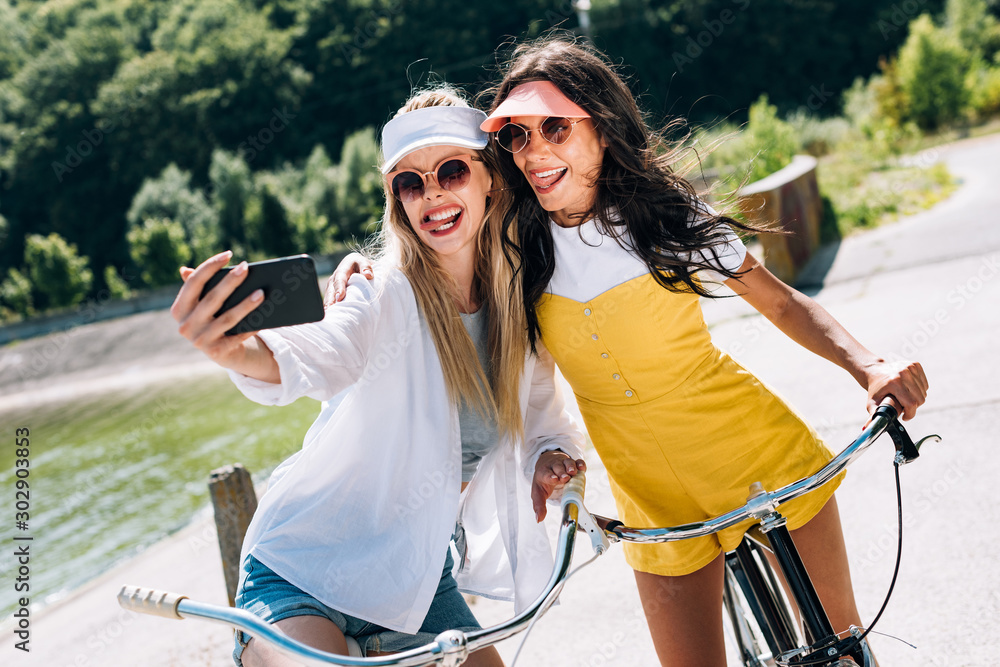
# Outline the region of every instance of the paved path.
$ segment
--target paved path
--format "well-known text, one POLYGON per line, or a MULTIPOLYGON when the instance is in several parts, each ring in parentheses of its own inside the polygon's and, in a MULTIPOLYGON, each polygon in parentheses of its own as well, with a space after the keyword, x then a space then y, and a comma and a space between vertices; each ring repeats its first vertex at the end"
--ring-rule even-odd
MULTIPOLYGON (((995 665, 1000 642, 1000 514, 993 491, 1000 469, 994 420, 1000 399, 997 363, 1000 355, 1000 220, 1000 135, 939 148, 931 157, 944 160, 965 183, 951 199, 930 211, 844 241, 811 281, 824 286, 814 295, 866 345, 882 354, 919 358, 933 385, 928 403, 909 428, 915 436, 938 431, 946 439, 902 472, 906 528, 903 563, 895 594, 879 629, 917 644, 916 651, 889 638, 876 638, 883 667, 995 665)), ((222 575, 211 525, 201 521, 32 619, 32 654, 13 651, 9 625, 2 628, 1 664, 57 667, 160 665, 227 667, 230 635, 226 630, 190 621, 168 622, 120 612, 113 597, 120 583, 136 583, 181 591, 213 603, 223 599, 222 575)), ((630 573, 617 547, 569 580, 561 603, 536 624, 518 666, 656 665, 630 573)), ((705 308, 717 342, 784 394, 821 430, 835 449, 849 441, 864 416, 864 394, 847 374, 791 344, 737 298, 705 308)), ((888 443, 885 451, 873 450, 855 466, 838 494, 862 616, 870 619, 880 605, 891 576, 895 550, 895 505, 888 443)), ((613 502, 593 460, 588 500, 595 512, 613 513, 613 502)), ((473 608, 486 624, 510 614, 507 605, 481 600, 473 608)), ((499 647, 509 664, 520 638, 499 647)), ((589 556, 580 550, 577 563, 589 556)))

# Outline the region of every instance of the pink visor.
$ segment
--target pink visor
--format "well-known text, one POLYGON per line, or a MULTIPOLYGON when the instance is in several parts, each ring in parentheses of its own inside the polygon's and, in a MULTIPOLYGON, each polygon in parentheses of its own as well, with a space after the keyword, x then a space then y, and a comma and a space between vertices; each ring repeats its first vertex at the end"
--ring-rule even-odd
POLYGON ((556 85, 549 81, 531 81, 515 87, 493 113, 480 125, 480 129, 486 132, 497 132, 514 116, 530 116, 580 118, 589 118, 590 114, 569 99, 556 85))

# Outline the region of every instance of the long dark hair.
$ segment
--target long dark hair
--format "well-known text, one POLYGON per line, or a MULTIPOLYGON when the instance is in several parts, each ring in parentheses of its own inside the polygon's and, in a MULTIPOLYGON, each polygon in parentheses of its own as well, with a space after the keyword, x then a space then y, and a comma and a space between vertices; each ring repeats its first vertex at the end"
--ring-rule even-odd
MULTIPOLYGON (((638 256, 661 287, 677 292, 690 292, 709 297, 715 296, 694 275, 701 270, 714 270, 729 279, 739 275, 708 262, 701 253, 717 260, 727 231, 722 222, 753 233, 765 231, 723 215, 710 216, 699 200, 693 186, 673 169, 685 151, 670 145, 665 136, 674 123, 659 131, 650 129, 625 82, 607 58, 593 47, 558 36, 548 36, 516 46, 506 65, 501 65, 502 81, 483 95, 492 97, 491 112, 519 85, 531 81, 546 80, 553 83, 571 100, 588 112, 607 145, 599 174, 595 174, 595 196, 591 209, 579 215, 584 220, 595 218, 601 231, 638 256)), ((508 151, 500 150, 500 168, 506 182, 514 188, 518 203, 519 235, 522 255, 523 289, 531 349, 540 332, 535 308, 554 272, 554 251, 548 217, 508 151)))

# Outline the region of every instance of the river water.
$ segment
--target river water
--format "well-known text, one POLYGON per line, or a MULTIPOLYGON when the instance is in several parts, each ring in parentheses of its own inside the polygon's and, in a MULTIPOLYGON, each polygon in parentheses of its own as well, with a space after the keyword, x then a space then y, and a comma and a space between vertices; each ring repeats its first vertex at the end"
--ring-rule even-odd
MULTIPOLYGON (((63 597, 70 591, 189 523, 197 514, 211 510, 207 484, 211 470, 235 462, 243 463, 258 482, 280 461, 301 447, 302 437, 319 411, 319 403, 305 398, 287 407, 266 407, 251 402, 234 388, 224 373, 200 376, 190 382, 148 385, 141 390, 105 394, 0 413, 0 427, 6 446, 0 448, 0 473, 6 536, 31 537, 30 546, 30 600, 34 609, 63 597), (26 531, 15 527, 15 429, 30 429, 29 519, 26 531)), ((15 594, 0 597, 0 619, 15 611, 15 594)), ((0 563, 4 572, 14 572, 13 548, 3 547, 0 563)))

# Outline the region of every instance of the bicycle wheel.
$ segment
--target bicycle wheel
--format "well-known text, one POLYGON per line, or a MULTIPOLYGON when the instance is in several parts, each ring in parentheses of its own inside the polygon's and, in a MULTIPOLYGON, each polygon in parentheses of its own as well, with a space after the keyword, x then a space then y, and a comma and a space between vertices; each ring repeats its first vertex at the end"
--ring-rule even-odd
MULTIPOLYGON (((786 654, 804 646, 792 607, 762 546, 748 536, 735 551, 726 554, 723 599, 726 620, 731 639, 739 654, 740 664, 746 667, 784 667, 797 664, 797 659, 786 654)), ((875 661, 865 640, 851 651, 852 658, 836 657, 815 667, 875 667, 875 661)))
POLYGON ((755 624, 751 624, 752 617, 740 593, 739 588, 730 570, 726 567, 723 593, 724 617, 728 637, 736 651, 741 665, 748 667, 762 667, 774 665, 773 657, 760 635, 759 629, 755 624))
POLYGON ((772 666, 780 664, 776 659, 784 653, 801 646, 794 615, 762 547, 746 537, 735 551, 725 554, 724 603, 729 629, 743 665, 747 667, 772 666))

